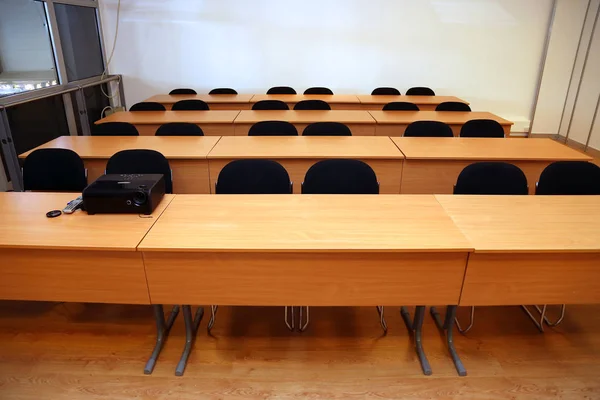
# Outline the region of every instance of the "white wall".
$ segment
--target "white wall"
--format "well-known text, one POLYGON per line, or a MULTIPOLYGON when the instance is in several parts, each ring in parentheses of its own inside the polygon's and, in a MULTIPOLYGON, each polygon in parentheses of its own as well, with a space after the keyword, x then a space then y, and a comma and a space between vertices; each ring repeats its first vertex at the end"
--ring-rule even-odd
MULTIPOLYGON (((470 101, 474 110, 488 110, 528 126, 547 31, 552 1, 490 0, 307 0, 294 2, 285 0, 168 0, 122 0, 118 42, 109 72, 123 74, 128 105, 158 93, 164 93, 175 87, 186 86, 205 92, 216 86, 234 87, 241 93, 262 93, 273 85, 290 85, 301 91, 310 86, 329 86, 337 93, 369 93, 374 87, 384 85, 396 86, 404 91, 411 86, 428 85, 441 94, 455 95, 470 101)), ((111 47, 115 28, 117 0, 100 0, 107 52, 111 47)))

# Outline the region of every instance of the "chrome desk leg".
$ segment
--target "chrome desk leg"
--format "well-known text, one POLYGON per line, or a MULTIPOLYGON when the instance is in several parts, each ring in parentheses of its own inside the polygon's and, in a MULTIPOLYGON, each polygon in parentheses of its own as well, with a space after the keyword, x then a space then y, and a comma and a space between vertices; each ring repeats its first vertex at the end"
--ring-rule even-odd
POLYGON ((186 367, 187 362, 190 355, 196 334, 200 323, 204 314, 204 310, 201 306, 197 310, 194 319, 192 319, 191 305, 183 305, 182 310, 185 323, 186 339, 186 343, 180 360, 176 368, 175 375, 178 376, 182 376, 186 367))
POLYGON ((295 330, 295 321, 294 306, 285 306, 284 309, 284 317, 285 323, 288 328, 291 332, 295 330), (291 309, 291 312, 289 312, 289 309, 291 309))
POLYGON ((431 307, 430 312, 438 328, 445 333, 449 352, 459 376, 466 376, 467 372, 457 353, 453 340, 453 331, 457 306, 447 306, 445 319, 442 323, 441 317, 435 307, 431 307))
POLYGON ((424 375, 432 375, 432 370, 423 348, 422 341, 422 329, 426 306, 417 306, 415 310, 414 320, 411 321, 409 312, 406 307, 401 307, 400 312, 403 320, 411 336, 415 341, 415 349, 424 375))
POLYGON ((304 332, 308 326, 309 324, 309 306, 306 306, 306 315, 305 322, 303 322, 303 315, 302 311, 304 307, 305 306, 300 306, 299 309, 299 320, 298 329, 300 332, 304 332))
POLYGON ((207 332, 210 334, 213 327, 216 319, 216 315, 218 310, 218 305, 211 305, 210 308, 211 312, 211 316, 207 326, 207 332))
POLYGON ((161 305, 154 305, 152 306, 156 323, 157 333, 156 342, 152 353, 144 368, 144 374, 151 374, 154 368, 161 351, 172 326, 179 312, 179 306, 177 305, 173 307, 166 322, 165 321, 163 306, 161 305))
POLYGON ((458 330, 461 334, 465 334, 473 327, 474 323, 474 317, 475 307, 471 305, 470 314, 470 319, 468 327, 462 328, 459 322, 457 316, 455 319, 455 323, 458 330))
POLYGON ((377 311, 380 319, 380 324, 384 332, 384 335, 386 335, 388 331, 388 329, 384 314, 384 306, 376 306, 377 311))

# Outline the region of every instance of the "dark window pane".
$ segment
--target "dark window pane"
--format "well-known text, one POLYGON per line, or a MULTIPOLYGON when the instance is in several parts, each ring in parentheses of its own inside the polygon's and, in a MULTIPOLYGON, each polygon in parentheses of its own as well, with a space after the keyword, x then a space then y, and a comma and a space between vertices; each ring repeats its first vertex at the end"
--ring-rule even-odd
POLYGON ((0 97, 24 91, 37 89, 57 84, 57 77, 55 64, 43 2, 31 0, 0 0, 0 97))
POLYGON ((10 128, 17 154, 21 154, 51 140, 61 136, 69 135, 68 125, 64 111, 64 103, 61 95, 17 105, 6 108, 10 128))
POLYGON ((97 24, 95 8, 61 4, 55 4, 55 10, 60 37, 62 50, 64 55, 68 80, 69 82, 96 76, 101 75, 104 69, 100 42, 97 24))
MULTIPOLYGON (((93 129, 93 123, 101 118, 102 109, 110 105, 109 99, 104 95, 102 94, 100 85, 84 88, 83 92, 85 99, 87 109, 86 110, 90 128, 93 129)), ((78 106, 75 93, 72 93, 71 96, 73 104, 76 108, 77 115, 81 111, 78 106)), ((79 135, 82 133, 80 118, 75 118, 79 135)), ((108 93, 108 88, 105 83, 102 86, 104 93, 108 93)))

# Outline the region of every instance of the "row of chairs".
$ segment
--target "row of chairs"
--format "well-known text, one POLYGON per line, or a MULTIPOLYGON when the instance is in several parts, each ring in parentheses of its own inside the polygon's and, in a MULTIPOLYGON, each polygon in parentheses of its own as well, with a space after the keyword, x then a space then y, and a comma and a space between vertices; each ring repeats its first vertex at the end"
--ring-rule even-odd
MULTIPOLYGON (((466 122, 461 128, 460 137, 473 137, 500 138, 504 137, 504 129, 497 121, 488 119, 475 119, 466 122)), ((403 136, 410 137, 453 137, 453 131, 448 124, 438 121, 415 121, 407 126, 403 136)), ((285 121, 262 121, 253 124, 248 133, 249 136, 298 136, 298 131, 292 123, 285 121)), ((352 136, 351 131, 347 125, 337 122, 317 122, 308 125, 302 132, 302 136, 352 136)), ((92 130, 92 136, 138 136, 139 133, 134 125, 124 122, 109 122, 95 125, 92 130)), ((192 123, 172 122, 160 126, 156 132, 156 136, 203 136, 204 134, 200 127, 192 123)))
MULTIPOLYGON (((171 110, 176 111, 206 111, 211 109, 205 101, 197 99, 189 99, 187 100, 181 100, 173 104, 171 110)), ((296 103, 293 108, 295 110, 331 110, 331 106, 325 101, 317 99, 311 100, 303 100, 296 103)), ((252 110, 289 110, 288 104, 280 100, 262 100, 252 104, 252 110)), ((383 106, 383 111, 419 111, 419 107, 416 104, 408 102, 390 102, 383 106)), ((152 111, 166 111, 166 107, 162 104, 157 102, 140 102, 133 105, 129 110, 133 112, 152 111)), ((470 105, 464 103, 450 101, 448 102, 443 102, 437 105, 435 111, 471 111, 470 105)))
MULTIPOLYGON (((413 87, 407 90, 406 95, 421 95, 434 96, 435 92, 431 89, 427 87, 413 87)), ((378 87, 373 90, 371 94, 374 95, 400 95, 401 93, 398 89, 391 87, 378 87)), ((266 93, 269 94, 297 94, 296 90, 288 86, 277 86, 269 89, 266 93)), ((331 89, 324 87, 312 87, 305 90, 303 94, 328 95, 333 95, 334 93, 331 89)), ((208 93, 211 95, 217 95, 221 94, 228 95, 235 95, 239 93, 236 90, 231 88, 215 88, 208 93)), ((178 88, 170 91, 169 95, 194 95, 198 93, 194 89, 186 88, 178 88)))

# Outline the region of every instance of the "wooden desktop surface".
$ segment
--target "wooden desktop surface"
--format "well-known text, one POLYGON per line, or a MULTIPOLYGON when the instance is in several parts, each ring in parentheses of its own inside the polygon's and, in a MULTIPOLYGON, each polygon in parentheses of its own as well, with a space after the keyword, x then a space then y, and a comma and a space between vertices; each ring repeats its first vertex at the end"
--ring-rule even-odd
POLYGON ((459 102, 469 104, 467 101, 453 96, 428 96, 386 95, 357 95, 363 109, 374 110, 381 110, 384 105, 393 102, 409 102, 417 105, 421 111, 434 111, 438 104, 445 102, 459 102))
POLYGON ((64 214, 54 218, 47 218, 46 213, 51 210, 62 210, 69 201, 77 197, 78 193, 37 193, 9 192, 0 194, 0 274, 0 299, 148 304, 149 300, 142 256, 136 250, 137 246, 167 206, 173 199, 173 195, 166 195, 151 216, 127 215, 89 215, 81 210, 70 215, 64 214))
POLYGON ((300 101, 309 100, 322 100, 328 103, 332 109, 345 110, 360 110, 360 101, 356 95, 335 94, 331 95, 306 95, 302 94, 292 95, 279 95, 275 94, 271 95, 263 94, 261 95, 254 95, 251 100, 251 103, 255 103, 264 100, 279 100, 285 102, 291 108, 300 101))
POLYGON ((543 169, 552 162, 573 160, 582 161, 590 161, 591 157, 548 138, 425 138, 396 137, 391 138, 406 157, 403 167, 401 194, 451 194, 460 172, 471 163, 482 161, 502 161, 511 163, 521 168, 527 177, 530 194, 534 193, 536 184, 543 169))
POLYGON ((359 159, 370 165, 376 173, 380 186, 380 193, 396 194, 400 193, 400 187, 403 155, 389 138, 370 136, 337 137, 283 136, 237 136, 233 137, 223 137, 208 155, 211 181, 211 190, 213 190, 220 171, 228 163, 237 159, 260 158, 274 160, 282 164, 286 169, 294 185, 294 193, 301 193, 301 184, 308 169, 315 163, 323 159, 342 158, 359 159))
POLYGON ((510 129, 514 122, 509 121, 489 112, 481 112, 475 111, 467 112, 433 111, 369 111, 372 117, 376 120, 377 124, 376 135, 385 136, 402 136, 407 126, 413 122, 427 120, 444 122, 451 127, 455 136, 459 136, 461 127, 468 121, 474 119, 491 119, 497 121, 503 126, 506 136, 510 135, 510 129))
POLYGON ((144 256, 151 300, 156 303, 245 305, 380 305, 419 304, 427 298, 429 303, 445 304, 449 301, 457 302, 467 255, 471 246, 450 220, 433 196, 345 195, 178 195, 139 246, 144 256), (200 288, 197 282, 211 282, 200 288))
POLYGON ((108 159, 113 155, 121 150, 138 149, 148 149, 158 151, 168 159, 172 172, 174 193, 192 193, 197 194, 210 193, 207 155, 221 137, 214 136, 62 136, 18 156, 23 159, 32 151, 43 148, 63 148, 75 151, 83 160, 88 173, 88 182, 92 182, 104 173, 108 159))
POLYGON ((600 303, 600 196, 447 196, 435 196, 445 210, 476 250, 470 255, 460 305, 498 305, 584 303, 600 303))

